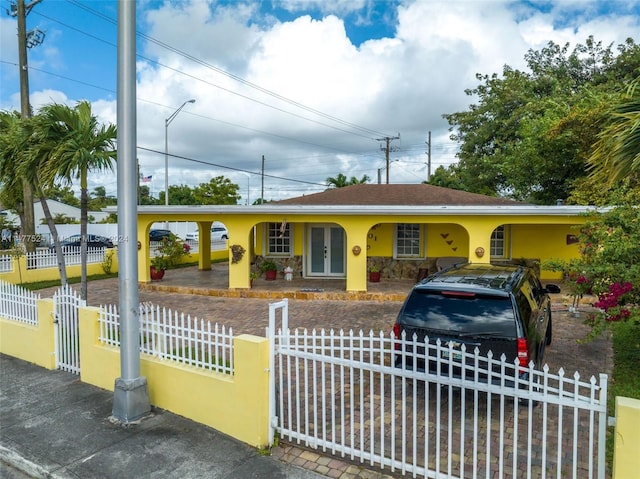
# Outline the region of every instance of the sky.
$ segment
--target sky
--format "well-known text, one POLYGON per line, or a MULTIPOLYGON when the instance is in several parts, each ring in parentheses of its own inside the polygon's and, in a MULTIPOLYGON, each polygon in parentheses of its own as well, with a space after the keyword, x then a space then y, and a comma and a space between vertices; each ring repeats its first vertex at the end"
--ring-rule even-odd
MULTIPOLYGON (((475 74, 500 74, 505 65, 526 70, 524 57, 529 49, 539 50, 551 42, 572 47, 592 36, 605 45, 618 45, 629 37, 640 42, 640 0, 274 0, 268 1, 216 0, 144 0, 136 2, 137 56, 137 134, 139 170, 156 198, 165 187, 165 147, 167 143, 169 184, 194 186, 221 175, 238 184, 242 205, 263 196, 265 200, 277 200, 324 191, 329 176, 367 177, 373 182, 402 184, 423 182, 439 166, 455 164, 457 145, 450 140, 449 126, 443 115, 467 110, 475 100, 464 92, 479 85, 475 74), (386 138, 390 138, 389 168, 387 173, 386 138)), ((27 30, 44 32, 44 42, 28 50, 30 101, 35 111, 52 102, 72 105, 87 99, 101 123, 116 123, 117 1, 108 0, 25 0, 33 5, 27 18, 27 30)), ((12 1, 0 0, 0 110, 20 110, 16 19, 8 14, 12 1)), ((89 189, 104 185, 108 195, 117 196, 116 175, 111 172, 92 172, 89 179, 89 189)))

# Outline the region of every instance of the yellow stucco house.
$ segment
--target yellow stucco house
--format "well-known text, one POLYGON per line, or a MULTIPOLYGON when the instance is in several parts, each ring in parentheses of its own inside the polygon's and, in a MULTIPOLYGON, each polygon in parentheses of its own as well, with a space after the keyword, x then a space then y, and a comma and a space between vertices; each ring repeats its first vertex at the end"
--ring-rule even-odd
MULTIPOLYGON (((383 278, 414 278, 436 269, 438 258, 454 258, 474 262, 511 262, 537 265, 549 258, 571 259, 579 255, 575 240, 576 228, 585 222, 587 215, 593 208, 581 206, 538 206, 423 184, 409 185, 361 184, 256 206, 226 205, 202 206, 138 206, 138 238, 148 238, 148 232, 154 222, 177 221, 198 222, 201 244, 209 244, 211 223, 215 221, 223 222, 229 230, 229 289, 241 289, 250 287, 250 273, 266 258, 274 260, 281 271, 290 266, 295 275, 307 278, 345 278, 347 291, 362 292, 367 291, 368 271, 373 264, 381 270, 383 278)), ((139 280, 150 282, 149 244, 142 243, 139 253, 139 280)), ((200 255, 199 269, 211 268, 211 256, 200 255)), ((541 270, 542 279, 559 279, 559 273, 541 270)))

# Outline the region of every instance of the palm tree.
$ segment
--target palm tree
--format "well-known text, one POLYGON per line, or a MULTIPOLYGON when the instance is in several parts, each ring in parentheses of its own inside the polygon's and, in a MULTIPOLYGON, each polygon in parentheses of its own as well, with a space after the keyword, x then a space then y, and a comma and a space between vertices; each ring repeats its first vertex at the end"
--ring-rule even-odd
POLYGON ((609 185, 623 178, 640 173, 640 78, 631 83, 625 95, 619 103, 613 107, 611 115, 611 123, 600 133, 589 161, 592 176, 604 178, 609 185))
POLYGON ((358 184, 362 184, 366 183, 371 180, 366 174, 359 180, 353 175, 349 180, 344 174, 340 173, 335 177, 328 177, 326 180, 328 188, 339 188, 358 184))
MULTIPOLYGON (((21 113, 4 111, 0 115, 0 178, 2 203, 16 211, 20 217, 21 227, 21 232, 24 238, 35 238, 35 228, 33 206, 33 190, 30 184, 20 175, 16 174, 16 169, 21 158, 26 153, 28 137, 23 126, 21 113)), ((35 241, 25 241, 24 246, 28 252, 35 251, 35 241)))
MULTIPOLYGON (((43 190, 51 181, 41 175, 41 165, 48 157, 48 150, 38 141, 37 129, 38 117, 29 117, 25 118, 16 113, 12 115, 5 113, 0 118, 3 133, 0 137, 0 181, 3 185, 2 196, 19 204, 19 190, 25 185, 29 185, 29 190, 35 192, 40 199, 46 220, 53 238, 57 238, 57 230, 47 203, 43 190)), ((63 285, 67 284, 67 279, 63 253, 60 247, 57 243, 55 249, 61 281, 63 285)), ((27 252, 35 248, 35 241, 29 241, 29 235, 24 243, 27 247, 27 252), (34 246, 30 250, 29 245, 34 246)), ((19 205, 14 203, 14 208, 18 209, 19 205)))
POLYGON ((87 300, 87 274, 86 267, 87 245, 86 241, 87 235, 88 187, 87 182, 88 170, 113 170, 113 162, 116 157, 115 141, 117 136, 115 125, 99 126, 97 118, 91 113, 91 103, 81 100, 74 108, 60 104, 51 104, 42 108, 39 113, 42 119, 41 130, 45 143, 51 147, 50 158, 54 160, 47 162, 45 176, 51 178, 56 177, 62 179, 70 184, 74 179, 80 179, 80 189, 81 261, 81 298, 87 300))

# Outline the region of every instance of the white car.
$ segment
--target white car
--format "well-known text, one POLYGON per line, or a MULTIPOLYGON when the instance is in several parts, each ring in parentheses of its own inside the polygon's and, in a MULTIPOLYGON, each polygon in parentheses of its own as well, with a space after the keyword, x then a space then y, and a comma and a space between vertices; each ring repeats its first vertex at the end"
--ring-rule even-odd
MULTIPOLYGON (((228 240, 228 232, 227 228, 223 225, 219 224, 213 224, 211 228, 211 241, 220 240, 228 240)), ((199 240, 199 231, 195 230, 186 234, 186 240, 197 241, 199 240)))

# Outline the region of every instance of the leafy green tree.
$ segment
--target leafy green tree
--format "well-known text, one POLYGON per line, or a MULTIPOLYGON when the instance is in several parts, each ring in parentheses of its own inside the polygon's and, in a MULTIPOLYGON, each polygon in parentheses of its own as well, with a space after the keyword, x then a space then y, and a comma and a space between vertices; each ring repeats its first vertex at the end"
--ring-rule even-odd
POLYGON ((75 194, 69 185, 55 184, 45 190, 45 193, 48 199, 54 200, 71 206, 78 207, 80 206, 80 201, 75 195, 75 194))
POLYGON ((88 191, 88 171, 93 170, 112 170, 117 153, 115 148, 116 132, 116 125, 99 125, 97 117, 92 114, 90 102, 80 101, 74 108, 60 104, 45 105, 40 111, 39 133, 50 152, 50 157, 56 159, 46 163, 47 175, 52 178, 60 178, 70 184, 73 180, 80 180, 80 205, 81 263, 81 298, 87 300, 87 280, 86 259, 87 255, 88 191))
POLYGON ((337 188, 359 184, 364 184, 371 180, 370 176, 365 175, 360 179, 359 179, 353 175, 349 180, 344 174, 340 173, 335 177, 328 177, 326 180, 327 187, 330 189, 333 188, 337 188))
MULTIPOLYGON (((459 177, 457 169, 447 168, 443 166, 439 166, 430 177, 427 183, 433 185, 452 189, 463 190, 465 189, 465 184, 459 177)), ((490 189, 485 193, 490 195, 493 194, 493 190, 490 189)))
POLYGON ((195 202, 190 204, 213 205, 236 205, 242 196, 238 193, 240 187, 224 176, 218 176, 213 178, 207 183, 201 183, 195 187, 193 193, 195 198, 195 202))
POLYGON ((88 205, 89 210, 98 211, 107 206, 116 205, 118 200, 112 196, 108 196, 106 193, 106 188, 103 186, 98 186, 93 189, 89 196, 88 205))
MULTIPOLYGON (((142 205, 151 205, 160 204, 159 200, 151 196, 150 188, 146 185, 141 185, 138 190, 139 204, 142 205)), ((164 200, 164 192, 162 192, 162 200, 164 200)), ((164 204, 164 201, 161 202, 164 204)))
MULTIPOLYGON (((197 200, 193 189, 187 185, 169 185, 169 203, 173 205, 195 205, 197 200)), ((165 192, 161 191, 159 194, 159 200, 157 204, 165 205, 165 192)))
POLYGON ((584 45, 578 45, 571 52, 568 43, 562 47, 551 42, 540 51, 529 51, 525 57, 528 69, 522 72, 505 65, 502 75, 476 75, 481 84, 465 93, 478 99, 467 111, 444 115, 450 125, 453 139, 460 143, 459 162, 450 167, 451 175, 436 174, 431 183, 454 179, 465 190, 485 194, 507 196, 518 200, 551 205, 558 199, 567 199, 578 181, 586 176, 587 161, 592 152, 594 140, 606 124, 608 106, 619 93, 621 80, 633 78, 633 71, 640 67, 640 47, 630 39, 624 44, 618 46, 618 53, 589 37, 584 45))
MULTIPOLYGON (((73 219, 62 213, 58 213, 53 216, 53 220, 55 224, 76 224, 80 223, 77 220, 73 219)), ((42 224, 47 224, 47 221, 45 217, 41 220, 42 224)))

